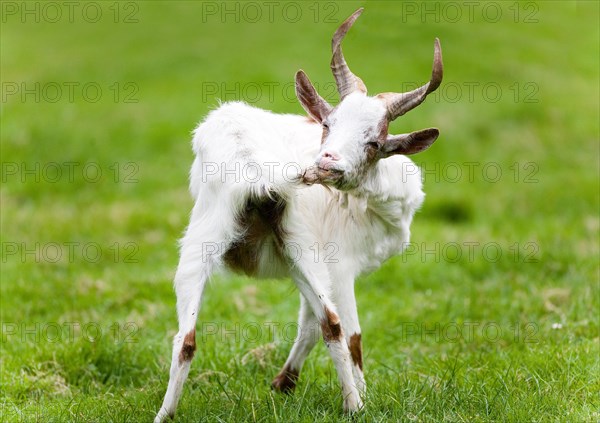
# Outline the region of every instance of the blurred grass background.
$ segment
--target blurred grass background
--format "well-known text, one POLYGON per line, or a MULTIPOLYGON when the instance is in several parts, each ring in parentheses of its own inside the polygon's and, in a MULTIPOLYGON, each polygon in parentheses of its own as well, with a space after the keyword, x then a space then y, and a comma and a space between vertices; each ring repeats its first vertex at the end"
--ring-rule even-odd
MULTIPOLYGON (((424 168, 427 199, 412 228, 415 249, 359 281, 357 295, 365 345, 365 366, 370 395, 360 421, 598 421, 600 402, 598 315, 599 299, 599 18, 597 2, 477 2, 473 9, 464 3, 374 2, 233 3, 180 1, 148 2, 75 2, 72 19, 62 2, 2 2, 1 51, 1 146, 2 326, 0 402, 3 421, 148 421, 159 408, 167 381, 171 337, 177 329, 171 280, 177 261, 176 241, 185 227, 192 204, 187 191, 187 175, 191 164, 190 131, 221 100, 241 99, 278 112, 303 113, 292 92, 293 74, 302 67, 330 102, 335 100, 329 68, 331 36, 339 24, 361 4, 366 10, 343 44, 348 63, 374 93, 404 89, 426 81, 430 73, 434 37, 440 37, 444 54, 444 85, 421 108, 395 121, 390 131, 398 133, 437 125, 443 134, 432 148, 414 159, 424 168), (498 336, 480 329, 486 325, 501 328, 498 336), (91 84, 102 89, 97 102, 94 90, 82 90, 91 84), (455 324, 464 331, 455 338, 449 325, 455 324), (100 246, 102 256, 96 257, 87 245, 100 246), (53 261, 55 244, 62 256, 53 261), (63 90, 54 102, 56 84, 63 90)), ((291 348, 291 336, 267 336, 267 322, 295 322, 298 299, 290 281, 258 281, 229 275, 216 277, 206 291, 200 320, 230 331, 201 341, 178 413, 178 421, 246 420, 257 421, 335 421, 343 419, 334 370, 322 345, 309 357, 295 397, 273 395, 268 386, 291 348), (263 329, 259 337, 240 336, 239 325, 255 322, 263 329)))

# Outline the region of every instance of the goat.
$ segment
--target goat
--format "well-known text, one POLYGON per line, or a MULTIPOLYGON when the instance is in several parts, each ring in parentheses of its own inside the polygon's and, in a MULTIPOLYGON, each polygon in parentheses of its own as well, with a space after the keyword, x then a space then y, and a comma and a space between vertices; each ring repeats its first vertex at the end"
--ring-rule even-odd
POLYGON ((272 389, 287 392, 294 390, 304 360, 322 335, 334 364, 342 390, 344 411, 353 412, 362 408, 366 385, 363 373, 361 334, 354 292, 355 278, 364 273, 377 269, 383 261, 402 251, 409 239, 411 219, 424 200, 420 171, 406 155, 423 151, 435 141, 440 132, 434 128, 398 135, 388 135, 388 123, 424 102, 424 99, 441 84, 443 69, 440 43, 436 37, 432 77, 428 83, 408 93, 383 93, 369 98, 364 82, 350 71, 342 53, 341 42, 362 11, 362 7, 352 14, 336 31, 333 38, 331 68, 342 100, 334 108, 320 97, 304 72, 300 69, 295 76, 296 94, 308 116, 278 114, 252 107, 242 102, 225 103, 210 113, 195 130, 192 143, 195 157, 191 170, 190 191, 195 201, 187 229, 180 243, 180 259, 174 280, 179 328, 174 341, 168 388, 155 422, 161 422, 168 416, 173 417, 196 348, 195 329, 202 293, 208 278, 216 269, 224 267, 256 277, 291 277, 300 292, 299 324, 297 338, 281 371, 272 382, 272 389), (320 248, 329 245, 336 250, 335 260, 314 259, 314 243, 320 248), (244 167, 247 174, 239 177, 244 167))

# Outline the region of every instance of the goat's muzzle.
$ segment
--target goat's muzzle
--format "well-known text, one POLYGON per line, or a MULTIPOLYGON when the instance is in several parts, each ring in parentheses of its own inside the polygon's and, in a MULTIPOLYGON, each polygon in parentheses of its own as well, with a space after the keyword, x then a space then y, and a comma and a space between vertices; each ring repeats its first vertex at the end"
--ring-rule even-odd
POLYGON ((328 184, 330 185, 334 184, 340 180, 344 173, 342 170, 334 169, 333 168, 327 169, 322 168, 316 165, 308 167, 301 176, 301 182, 308 185, 319 184, 328 184))

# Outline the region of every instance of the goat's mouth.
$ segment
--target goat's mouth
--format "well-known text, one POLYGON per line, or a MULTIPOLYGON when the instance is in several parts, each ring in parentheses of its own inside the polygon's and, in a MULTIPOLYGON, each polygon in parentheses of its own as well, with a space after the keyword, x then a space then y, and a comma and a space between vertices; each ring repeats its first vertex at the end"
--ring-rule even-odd
POLYGON ((339 169, 331 168, 326 169, 316 165, 308 168, 303 173, 301 178, 303 183, 310 185, 317 183, 322 184, 330 185, 334 185, 338 183, 342 178, 344 174, 344 171, 339 169))
POLYGON ((338 179, 343 175, 344 171, 339 169, 333 168, 325 168, 318 166, 317 169, 318 169, 318 173, 324 178, 333 178, 338 179))

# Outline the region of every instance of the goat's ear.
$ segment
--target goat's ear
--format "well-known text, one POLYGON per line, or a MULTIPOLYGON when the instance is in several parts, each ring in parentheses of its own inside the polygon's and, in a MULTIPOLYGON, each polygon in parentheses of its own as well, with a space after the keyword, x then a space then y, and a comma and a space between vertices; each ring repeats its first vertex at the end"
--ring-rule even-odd
POLYGON ((306 74, 301 69, 296 73, 295 80, 295 88, 297 97, 305 111, 315 120, 320 123, 328 116, 332 109, 332 108, 316 91, 306 74))
POLYGON ((393 135, 389 135, 380 150, 385 158, 395 154, 410 155, 424 151, 432 145, 439 135, 439 130, 436 128, 430 128, 407 134, 393 135))

